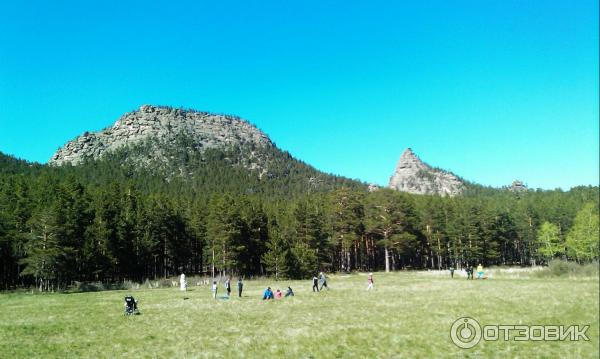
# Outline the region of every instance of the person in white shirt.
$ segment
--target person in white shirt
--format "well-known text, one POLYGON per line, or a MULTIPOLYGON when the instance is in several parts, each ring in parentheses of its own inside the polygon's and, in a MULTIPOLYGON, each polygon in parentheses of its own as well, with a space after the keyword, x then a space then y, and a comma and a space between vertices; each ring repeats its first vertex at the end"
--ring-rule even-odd
POLYGON ((186 291, 187 287, 187 283, 185 278, 185 274, 183 273, 182 273, 179 280, 180 284, 180 290, 182 291, 186 291))
POLYGON ((373 273, 369 273, 368 278, 368 284, 367 291, 370 290, 374 288, 373 285, 373 273))

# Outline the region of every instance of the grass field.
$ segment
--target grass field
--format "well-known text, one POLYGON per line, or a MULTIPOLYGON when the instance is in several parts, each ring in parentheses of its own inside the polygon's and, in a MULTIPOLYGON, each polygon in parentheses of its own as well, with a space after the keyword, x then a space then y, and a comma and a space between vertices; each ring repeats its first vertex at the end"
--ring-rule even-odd
POLYGON ((0 358, 30 358, 35 357, 68 358, 74 357, 101 358, 127 357, 132 358, 258 357, 263 358, 434 358, 441 357, 598 358, 599 294, 598 278, 561 279, 541 279, 527 274, 500 272, 486 280, 468 281, 460 276, 450 279, 446 272, 403 272, 399 273, 375 273, 375 291, 366 292, 366 274, 330 276, 330 290, 313 295, 310 281, 247 281, 243 298, 212 299, 208 287, 192 287, 185 294, 176 289, 147 289, 67 294, 0 294, 0 358), (472 349, 460 349, 450 341, 450 326, 461 316, 470 316, 483 325, 502 324, 539 324, 590 325, 588 341, 539 342, 482 341, 472 349), (261 293, 266 285, 283 290, 290 284, 297 294, 294 298, 267 302, 261 301, 261 293), (123 296, 130 292, 140 300, 141 315, 123 317, 123 296))

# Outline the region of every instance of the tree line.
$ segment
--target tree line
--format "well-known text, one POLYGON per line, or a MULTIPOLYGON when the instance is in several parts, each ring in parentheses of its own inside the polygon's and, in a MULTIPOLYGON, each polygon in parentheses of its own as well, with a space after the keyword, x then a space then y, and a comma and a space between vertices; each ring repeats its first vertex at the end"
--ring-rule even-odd
POLYGON ((263 191, 255 193, 242 190, 193 192, 175 180, 160 190, 152 189, 139 175, 128 178, 117 177, 99 182, 70 169, 60 170, 34 166, 27 169, 4 162, 0 175, 0 290, 33 285, 42 290, 64 288, 76 281, 114 281, 167 277, 179 274, 271 276, 278 278, 305 278, 319 271, 392 270, 425 268, 440 269, 470 265, 529 265, 545 263, 554 258, 564 258, 581 262, 598 260, 598 187, 579 187, 569 190, 513 192, 506 190, 483 190, 452 198, 407 194, 385 189, 369 192, 365 186, 348 186, 343 182, 326 191, 306 190, 280 196, 263 191))

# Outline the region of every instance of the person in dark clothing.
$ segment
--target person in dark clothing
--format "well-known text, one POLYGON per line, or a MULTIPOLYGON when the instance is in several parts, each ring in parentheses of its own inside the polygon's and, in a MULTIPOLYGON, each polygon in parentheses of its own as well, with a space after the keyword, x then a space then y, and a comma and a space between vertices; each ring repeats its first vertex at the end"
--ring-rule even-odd
POLYGON ((287 291, 285 295, 285 297, 292 296, 294 296, 294 293, 291 287, 288 286, 287 291))
POLYGON ((227 278, 225 282, 226 292, 227 290, 227 296, 230 297, 231 289, 231 285, 230 278, 227 278))
POLYGON ((466 270, 467 272, 467 279, 470 280, 468 279, 472 280, 473 278, 473 268, 469 265, 468 265, 466 270))
POLYGON ((319 292, 318 281, 318 280, 317 276, 313 276, 312 282, 313 282, 312 288, 313 292, 319 292))
POLYGON ((238 289, 238 293, 239 297, 242 297, 243 286, 243 282, 241 276, 238 280, 237 285, 238 289))
POLYGON ((274 294, 269 286, 264 292, 263 295, 263 300, 269 300, 274 299, 274 294))
POLYGON ((449 269, 451 276, 452 279, 453 277, 454 271, 454 267, 450 267, 449 269))

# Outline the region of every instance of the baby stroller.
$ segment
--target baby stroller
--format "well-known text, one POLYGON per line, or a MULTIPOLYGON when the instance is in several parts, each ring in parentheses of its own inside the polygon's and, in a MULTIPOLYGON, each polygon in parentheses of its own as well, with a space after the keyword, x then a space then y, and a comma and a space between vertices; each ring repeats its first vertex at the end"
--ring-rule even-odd
POLYGON ((128 315, 139 314, 139 312, 137 306, 137 302, 134 298, 133 296, 129 295, 125 297, 125 302, 124 307, 125 305, 125 310, 124 315, 128 315))

